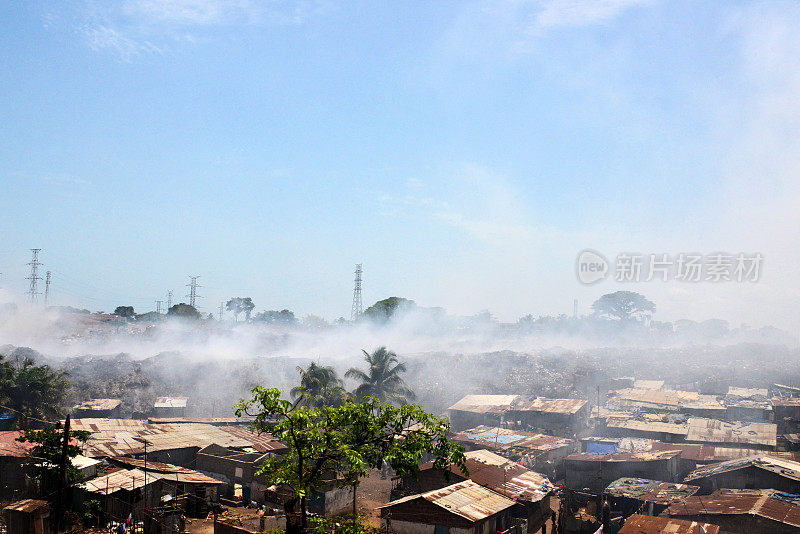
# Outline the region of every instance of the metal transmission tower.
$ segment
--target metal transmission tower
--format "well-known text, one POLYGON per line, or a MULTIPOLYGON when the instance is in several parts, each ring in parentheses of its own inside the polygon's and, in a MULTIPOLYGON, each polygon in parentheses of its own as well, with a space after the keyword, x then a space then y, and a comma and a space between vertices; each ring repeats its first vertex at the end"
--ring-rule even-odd
POLYGON ((51 280, 51 271, 47 270, 46 273, 45 281, 46 285, 45 292, 45 306, 47 306, 49 301, 50 286, 51 280))
POLYGON ((173 291, 169 290, 167 294, 167 310, 172 307, 173 291))
POLYGON ((362 264, 356 264, 353 299, 351 314, 351 321, 357 319, 362 313, 362 264))
POLYGON ((223 318, 223 309, 224 303, 221 302, 219 308, 219 321, 222 322, 223 318))
POLYGON ((189 299, 189 305, 197 309, 196 302, 196 298, 201 298, 197 293, 197 288, 202 287, 197 284, 197 280, 200 276, 190 276, 190 283, 186 286, 190 288, 190 292, 187 296, 189 299))
POLYGON ((155 301, 156 305, 156 312, 157 314, 161 314, 161 308, 162 302, 161 300, 157 300, 155 301))
POLYGON ((38 294, 37 287, 37 281, 42 279, 38 275, 38 267, 43 264, 38 260, 38 256, 41 249, 30 249, 32 253, 32 260, 27 265, 31 266, 31 275, 25 279, 30 280, 29 295, 30 302, 36 302, 38 294))

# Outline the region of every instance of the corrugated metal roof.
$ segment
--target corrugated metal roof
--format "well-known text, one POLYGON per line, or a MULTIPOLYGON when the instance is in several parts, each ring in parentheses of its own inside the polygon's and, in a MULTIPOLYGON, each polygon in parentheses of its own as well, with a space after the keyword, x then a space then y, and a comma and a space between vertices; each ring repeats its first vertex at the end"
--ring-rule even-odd
POLYGON ((663 389, 665 382, 664 380, 635 380, 633 384, 633 389, 645 389, 658 390, 663 389))
POLYGON ((253 440, 245 439, 225 430, 226 427, 218 427, 211 425, 195 423, 167 424, 148 424, 138 420, 89 418, 72 420, 72 427, 77 430, 86 430, 92 432, 92 436, 85 446, 85 453, 89 456, 121 456, 144 453, 144 444, 136 439, 146 439, 148 451, 170 450, 193 447, 202 448, 213 443, 227 447, 241 448, 253 446, 253 440))
POLYGON ((681 454, 680 450, 672 450, 670 451, 645 451, 623 452, 612 454, 586 453, 574 453, 566 457, 565 460, 570 461, 603 462, 635 462, 658 461, 672 458, 681 454))
POLYGON ((496 492, 486 488, 470 480, 468 480, 426 493, 409 496, 389 503, 379 508, 390 508, 399 504, 419 499, 424 499, 454 514, 474 522, 480 521, 500 512, 514 505, 514 501, 496 492))
POLYGON ((751 423, 735 421, 729 422, 715 419, 699 418, 694 417, 689 419, 689 430, 686 437, 687 441, 693 441, 715 443, 757 444, 773 447, 777 446, 777 425, 770 423, 751 423))
POLYGON ((122 401, 118 399, 104 398, 98 399, 90 399, 75 405, 73 409, 78 410, 112 410, 120 405, 122 401))
POLYGON ((674 410, 682 408, 687 409, 717 410, 721 411, 726 408, 712 395, 702 395, 696 392, 677 390, 659 390, 627 388, 615 391, 614 403, 624 406, 632 406, 647 407, 674 410))
POLYGON ((611 483, 604 491, 605 494, 617 497, 626 497, 649 502, 666 505, 680 501, 695 494, 700 488, 695 486, 650 480, 638 478, 621 478, 611 483))
POLYGON ((501 449, 520 448, 541 451, 546 451, 571 446, 574 442, 573 440, 542 434, 481 425, 472 429, 463 431, 452 437, 456 441, 473 443, 491 449, 501 449))
POLYGON ((120 490, 130 491, 134 489, 144 487, 146 478, 147 486, 160 480, 171 482, 220 485, 225 483, 192 469, 186 469, 179 472, 159 472, 151 471, 150 462, 148 462, 146 477, 144 470, 138 468, 126 469, 122 468, 111 471, 85 482, 81 486, 89 492, 98 493, 113 493, 120 490))
POLYGON ((279 453, 289 448, 272 435, 268 433, 263 433, 259 434, 248 427, 234 426, 218 427, 223 431, 228 433, 236 437, 250 442, 250 446, 259 452, 274 452, 279 453))
POLYGON ((7 506, 2 510, 7 511, 16 511, 28 513, 32 512, 45 507, 49 507, 49 503, 45 500, 25 499, 13 503, 7 506))
POLYGON ((448 408, 448 410, 462 411, 474 413, 503 413, 509 409, 512 404, 519 396, 517 395, 467 395, 456 403, 448 408))
POLYGON ((18 437, 22 436, 23 432, 15 430, 16 431, 0 431, 0 457, 14 457, 21 458, 26 456, 28 451, 35 445, 28 442, 22 442, 16 441, 18 437))
MULTIPOLYGON (((520 499, 531 502, 538 502, 555 489, 555 487, 548 478, 540 474, 529 470, 517 463, 486 450, 478 450, 465 453, 465 462, 469 475, 469 479, 481 485, 513 499, 520 499)), ((463 476, 461 470, 452 463, 449 471, 463 476)), ((424 470, 433 468, 433 461, 420 467, 424 470)))
POLYGON ((690 497, 682 502, 670 506, 663 514, 671 516, 725 515, 755 515, 800 528, 800 506, 787 499, 781 498, 779 493, 772 490, 757 491, 737 490, 718 490, 709 496, 697 497, 690 497))
POLYGON ((158 397, 154 403, 154 408, 185 408, 187 404, 188 398, 186 397, 158 397))
POLYGON ((800 480, 800 463, 784 459, 764 455, 725 461, 700 467, 691 472, 684 480, 688 482, 740 469, 753 467, 773 472, 783 477, 795 480, 800 480))
POLYGON ((511 411, 522 412, 556 413, 561 414, 575 414, 588 403, 582 399, 553 399, 541 397, 531 398, 521 398, 513 404, 511 411))
POLYGON ((701 534, 700 526, 706 534, 719 534, 721 528, 716 525, 691 521, 686 521, 672 518, 649 516, 635 514, 627 518, 623 527, 619 530, 619 534, 659 534, 663 533, 678 534, 701 534))
POLYGON ((678 443, 669 443, 657 441, 650 442, 650 450, 681 450, 683 459, 706 463, 713 462, 721 462, 733 459, 764 455, 794 461, 800 461, 800 452, 788 451, 766 451, 755 449, 717 446, 713 445, 678 443))
POLYGON ((765 388, 746 388, 730 386, 727 392, 728 395, 735 396, 743 398, 764 397, 768 397, 768 390, 765 388))
POLYGON ((681 436, 686 436, 688 432, 688 424, 669 423, 660 421, 644 421, 633 419, 619 419, 613 418, 608 420, 607 425, 608 428, 618 428, 630 430, 644 431, 649 432, 664 433, 681 436))

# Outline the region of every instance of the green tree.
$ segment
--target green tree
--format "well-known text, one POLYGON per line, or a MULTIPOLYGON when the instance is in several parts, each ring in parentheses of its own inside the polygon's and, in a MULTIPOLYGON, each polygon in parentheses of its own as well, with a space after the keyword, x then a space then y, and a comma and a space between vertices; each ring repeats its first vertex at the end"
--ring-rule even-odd
POLYGON ((180 303, 172 306, 168 309, 168 315, 170 316, 191 319, 200 319, 201 315, 200 314, 195 307, 192 306, 185 303, 180 303))
MULTIPOLYGON (((36 467, 39 495, 44 497, 53 496, 59 486, 60 468, 63 450, 63 433, 61 429, 48 428, 41 430, 26 430, 16 441, 32 443, 33 447, 28 452, 31 464, 36 467)), ((81 445, 90 438, 91 433, 87 431, 70 431, 70 443, 68 444, 66 473, 67 479, 67 487, 79 482, 83 479, 81 472, 73 466, 71 460, 81 453, 81 445)))
POLYGON ((131 318, 135 317, 134 306, 117 306, 115 309, 114 314, 120 316, 120 317, 131 318))
POLYGON ((281 389, 255 387, 250 400, 241 399, 236 408, 237 416, 249 415, 254 417, 253 427, 260 432, 269 431, 287 445, 289 450, 284 455, 267 458, 256 473, 266 477, 270 483, 285 485, 293 495, 284 505, 287 516, 286 534, 298 534, 307 528, 306 504, 309 496, 334 474, 341 484, 350 484, 358 476, 368 476, 370 469, 379 467, 384 459, 401 475, 419 475, 419 462, 427 456, 435 458, 433 467, 443 469, 452 462, 457 465, 466 473, 463 448, 448 440, 449 422, 427 413, 416 405, 391 406, 373 398, 361 403, 350 401, 339 407, 326 406, 313 409, 281 399, 281 389))
POLYGON ((300 385, 293 388, 290 392, 292 399, 299 400, 300 405, 311 407, 332 406, 338 406, 344 403, 346 394, 342 381, 333 367, 319 365, 312 361, 307 368, 297 367, 301 377, 300 385))
POLYGON ((256 307, 252 301, 251 297, 241 298, 243 297, 233 297, 226 304, 226 310, 234 313, 235 319, 238 322, 238 317, 241 313, 245 313, 246 317, 249 321, 252 310, 256 307))
POLYGON ((279 311, 275 310, 269 310, 256 314, 253 320, 273 324, 293 325, 297 323, 297 320, 294 313, 288 309, 284 309, 279 311))
POLYGON ((364 358, 368 365, 366 371, 356 368, 350 368, 344 376, 361 381, 354 391, 355 396, 360 399, 373 397, 384 403, 403 404, 415 400, 415 394, 406 384, 400 375, 407 370, 404 363, 400 363, 396 354, 385 347, 381 347, 370 353, 362 349, 364 358))
POLYGON ((655 304, 639 293, 627 291, 616 291, 618 292, 603 295, 592 304, 592 309, 595 315, 625 322, 633 320, 639 320, 655 312, 656 308, 655 304))
POLYGON ((378 301, 363 312, 363 316, 378 322, 385 322, 392 318, 398 311, 412 309, 416 307, 415 301, 399 297, 390 297, 385 299, 378 301))
POLYGON ((14 417, 13 426, 24 429, 37 424, 36 419, 45 420, 53 420, 62 417, 62 410, 61 406, 65 399, 69 385, 66 372, 54 370, 49 365, 36 365, 33 359, 26 358, 19 364, 14 364, 6 360, 4 356, 0 354, 0 404, 9 408, 14 417))

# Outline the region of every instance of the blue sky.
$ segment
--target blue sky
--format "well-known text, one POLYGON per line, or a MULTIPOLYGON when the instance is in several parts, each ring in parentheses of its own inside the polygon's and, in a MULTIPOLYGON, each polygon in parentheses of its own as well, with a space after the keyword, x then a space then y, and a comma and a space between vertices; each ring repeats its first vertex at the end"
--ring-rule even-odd
POLYGON ((488 309, 506 321, 524 314, 570 313, 576 297, 583 313, 599 294, 621 288, 640 291, 658 303, 661 319, 718 317, 754 325, 772 323, 796 332, 800 324, 798 273, 800 85, 800 7, 797 3, 667 2, 633 0, 476 2, 301 2, 230 0, 20 2, 0 4, 0 215, 0 284, 24 292, 29 247, 42 247, 42 260, 54 273, 54 302, 108 310, 121 303, 148 310, 170 289, 182 297, 189 275, 200 275, 203 310, 212 311, 229 296, 252 296, 259 309, 285 308, 334 318, 349 314, 354 263, 364 263, 364 301, 396 295, 466 314, 488 309), (763 274, 757 284, 657 283, 580 285, 573 272, 576 254, 587 247, 604 253, 759 252, 765 256, 763 274))

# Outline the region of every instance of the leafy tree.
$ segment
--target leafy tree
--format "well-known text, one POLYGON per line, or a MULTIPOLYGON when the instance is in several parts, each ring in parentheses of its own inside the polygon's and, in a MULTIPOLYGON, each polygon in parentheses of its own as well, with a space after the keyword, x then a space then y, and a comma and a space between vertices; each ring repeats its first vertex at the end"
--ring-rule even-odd
POLYGON ((297 323, 297 320, 294 313, 288 309, 284 309, 279 311, 275 310, 269 310, 256 314, 253 320, 274 324, 293 325, 297 323))
POLYGON ((238 317, 241 313, 245 313, 246 317, 249 321, 252 310, 256 307, 252 301, 251 297, 241 298, 243 297, 233 297, 226 304, 226 310, 234 313, 236 321, 238 321, 238 317))
POLYGON ((114 314, 120 316, 120 317, 131 318, 135 317, 134 306, 117 306, 115 309, 114 314))
POLYGON ((603 295, 592 304, 592 309, 595 314, 601 317, 605 317, 625 322, 633 320, 641 320, 642 318, 655 312, 656 308, 655 304, 639 293, 627 291, 616 291, 618 292, 603 295))
POLYGON ((184 303, 180 303, 172 306, 168 309, 168 315, 171 316, 190 319, 200 319, 201 315, 200 314, 195 307, 184 303))
POLYGON ((319 316, 311 314, 307 314, 303 319, 302 324, 303 327, 311 330, 321 330, 329 328, 330 324, 323 318, 319 316))
POLYGON ((292 399, 299 399, 299 404, 307 407, 340 406, 345 402, 346 394, 342 381, 333 367, 319 365, 312 361, 305 370, 301 366, 297 368, 301 376, 300 385, 294 388, 290 392, 292 399))
POLYGON ((0 404, 11 408, 14 419, 13 425, 18 428, 27 428, 32 424, 37 424, 31 419, 51 420, 60 418, 62 414, 61 404, 64 402, 69 384, 67 378, 67 374, 63 371, 57 371, 46 365, 35 365, 34 359, 26 358, 16 365, 6 360, 4 356, 0 354, 0 404))
POLYGON ((403 404, 415 400, 415 394, 405 383, 400 374, 406 372, 406 367, 404 363, 400 363, 396 354, 385 347, 380 347, 370 354, 362 349, 368 367, 366 371, 356 368, 352 368, 344 375, 348 378, 352 378, 361 382, 354 391, 356 397, 362 399, 369 397, 373 397, 383 402, 398 404, 403 404))
POLYGON ((254 415, 253 427, 259 432, 269 431, 288 446, 288 452, 280 456, 267 458, 256 473, 267 478, 270 483, 285 485, 293 496, 283 505, 287 515, 286 534, 298 534, 307 528, 306 502, 309 496, 334 474, 342 485, 352 483, 355 477, 368 475, 370 469, 379 467, 384 459, 401 475, 419 475, 419 463, 427 454, 434 458, 434 467, 443 469, 452 462, 457 465, 466 473, 463 448, 448 440, 449 422, 427 413, 416 405, 391 406, 373 398, 361 403, 350 401, 341 406, 333 407, 328 406, 312 409, 281 399, 281 389, 255 387, 251 401, 240 400, 236 408, 237 416, 254 415))
MULTIPOLYGON (((60 468, 63 450, 63 433, 61 429, 48 428, 41 430, 26 430, 16 441, 31 443, 35 445, 28 451, 28 455, 38 474, 39 492, 40 496, 53 496, 59 486, 60 468)), ((67 487, 81 481, 83 477, 80 471, 72 465, 71 460, 81 453, 80 445, 86 442, 92 434, 87 431, 70 431, 70 441, 67 452, 68 457, 66 473, 67 477, 67 487)))
POLYGON ((392 318, 397 312, 403 310, 412 309, 417 306, 413 300, 397 297, 390 297, 383 300, 378 301, 363 312, 363 316, 378 322, 385 322, 392 318))

